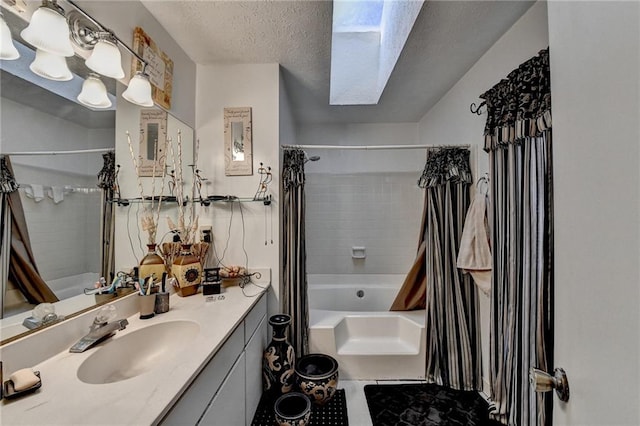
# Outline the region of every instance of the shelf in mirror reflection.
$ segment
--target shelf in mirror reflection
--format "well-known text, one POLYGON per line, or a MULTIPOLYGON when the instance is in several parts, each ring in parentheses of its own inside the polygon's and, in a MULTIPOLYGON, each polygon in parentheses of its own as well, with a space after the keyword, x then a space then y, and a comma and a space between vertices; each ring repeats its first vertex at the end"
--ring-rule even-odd
MULTIPOLYGON (((187 205, 189 203, 194 203, 204 205, 208 205, 213 202, 216 203, 243 202, 261 202, 268 206, 273 199, 269 196, 262 198, 241 197, 229 196, 211 196, 204 198, 198 198, 191 200, 188 199, 183 201, 183 205, 187 205)), ((127 206, 130 204, 157 202, 161 199, 158 195, 154 197, 134 198, 117 198, 108 201, 121 206, 127 206)), ((175 196, 170 196, 164 197, 163 195, 162 200, 166 207, 171 207, 174 203, 178 204, 175 196)))

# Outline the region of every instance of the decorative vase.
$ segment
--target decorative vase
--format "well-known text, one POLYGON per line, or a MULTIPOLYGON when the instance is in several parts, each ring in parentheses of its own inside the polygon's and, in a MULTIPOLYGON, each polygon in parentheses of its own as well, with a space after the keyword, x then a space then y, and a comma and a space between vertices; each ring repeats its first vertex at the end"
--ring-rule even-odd
POLYGON ((263 359, 263 367, 264 391, 270 398, 274 399, 283 394, 291 391, 295 383, 295 352, 293 346, 287 341, 286 334, 287 329, 291 321, 291 316, 284 314, 278 314, 270 317, 269 322, 273 329, 272 340, 265 349, 263 359))
POLYGON ((156 252, 156 244, 147 244, 148 252, 140 261, 138 273, 139 278, 144 279, 152 275, 154 276, 154 282, 160 281, 164 272, 166 272, 166 267, 163 258, 156 252))
POLYGON ((181 296, 189 296, 197 293, 202 277, 202 265, 197 257, 192 254, 190 244, 183 244, 181 253, 173 262, 171 269, 172 274, 176 279, 178 283, 178 287, 175 291, 181 296))
POLYGON ((279 397, 274 404, 274 413, 276 421, 279 426, 306 426, 309 422, 311 414, 311 402, 307 396, 298 392, 290 392, 279 397))
POLYGON ((296 364, 295 371, 298 386, 301 392, 308 396, 316 405, 323 405, 331 399, 336 392, 339 378, 338 369, 338 363, 333 357, 323 354, 309 354, 299 358, 296 364))

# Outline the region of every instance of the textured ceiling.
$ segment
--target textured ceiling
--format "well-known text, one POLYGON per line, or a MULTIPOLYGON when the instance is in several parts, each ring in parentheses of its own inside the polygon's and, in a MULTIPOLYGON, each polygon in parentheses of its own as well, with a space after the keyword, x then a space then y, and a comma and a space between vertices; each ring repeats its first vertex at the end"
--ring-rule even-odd
MULTIPOLYGON (((177 42, 194 62, 201 64, 280 63, 283 68, 284 82, 297 123, 361 122, 415 122, 420 120, 424 115, 515 22, 534 3, 530 1, 426 1, 378 104, 365 106, 329 106, 329 90, 331 50, 332 2, 299 0, 291 1, 210 1, 143 0, 144 5, 177 42)), ((477 94, 470 94, 470 102, 474 101, 477 94)))

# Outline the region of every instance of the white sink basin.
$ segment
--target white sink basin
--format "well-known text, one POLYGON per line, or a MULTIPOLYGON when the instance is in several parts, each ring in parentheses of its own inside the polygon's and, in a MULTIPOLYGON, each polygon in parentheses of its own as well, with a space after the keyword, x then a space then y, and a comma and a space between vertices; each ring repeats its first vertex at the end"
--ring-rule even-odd
POLYGON ((116 382, 128 379, 150 371, 160 364, 170 360, 186 347, 199 333, 200 327, 197 323, 190 321, 171 321, 151 325, 129 333, 119 338, 107 340, 102 347, 84 361, 78 369, 77 376, 82 382, 90 384, 103 384, 116 382))

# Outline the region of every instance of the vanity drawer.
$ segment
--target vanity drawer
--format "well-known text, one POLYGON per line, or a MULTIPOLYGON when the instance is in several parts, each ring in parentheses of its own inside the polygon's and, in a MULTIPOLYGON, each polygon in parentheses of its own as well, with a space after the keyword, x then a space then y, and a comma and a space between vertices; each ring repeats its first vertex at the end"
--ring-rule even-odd
POLYGON ((211 401, 228 373, 242 352, 244 347, 243 337, 245 332, 241 323, 220 349, 199 374, 160 423, 164 425, 195 425, 211 401))
POLYGON ((267 298, 264 294, 260 296, 260 300, 256 303, 252 309, 245 318, 244 325, 245 329, 244 338, 244 344, 246 345, 249 341, 263 318, 267 313, 267 298))

